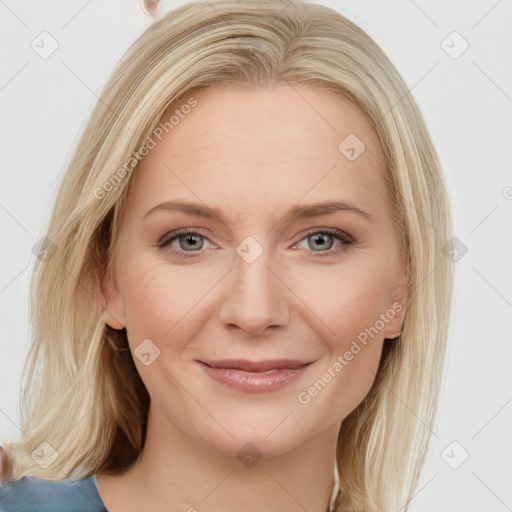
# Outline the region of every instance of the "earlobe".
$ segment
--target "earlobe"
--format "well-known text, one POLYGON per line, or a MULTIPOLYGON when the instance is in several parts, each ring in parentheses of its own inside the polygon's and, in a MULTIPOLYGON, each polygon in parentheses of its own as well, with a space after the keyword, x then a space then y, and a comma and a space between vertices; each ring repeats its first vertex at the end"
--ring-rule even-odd
POLYGON ((120 320, 118 316, 113 316, 113 315, 109 310, 105 309, 104 308, 102 315, 103 321, 112 328, 118 330, 122 330, 125 326, 125 322, 120 320))
POLYGON ((104 275, 100 281, 100 301, 102 309, 102 317, 104 322, 112 328, 118 330, 123 329, 126 325, 126 317, 124 309, 124 305, 116 284, 113 272, 110 271, 104 275))
POLYGON ((407 301, 407 295, 408 281, 405 269, 401 274, 392 295, 388 310, 390 321, 387 323, 385 337, 390 339, 398 337, 401 333, 404 319, 407 301))
POLYGON ((405 311, 405 307, 399 302, 393 302, 391 306, 388 310, 386 314, 390 319, 386 327, 385 338, 392 339, 396 338, 401 335, 403 322, 405 311))

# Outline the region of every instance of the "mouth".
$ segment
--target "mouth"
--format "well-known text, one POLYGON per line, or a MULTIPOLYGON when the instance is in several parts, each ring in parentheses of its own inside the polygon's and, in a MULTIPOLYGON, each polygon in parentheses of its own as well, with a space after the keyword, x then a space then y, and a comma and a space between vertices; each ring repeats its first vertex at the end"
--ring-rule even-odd
POLYGON ((285 359, 275 360, 255 361, 236 359, 230 360, 206 361, 197 361, 201 369, 214 381, 223 385, 239 391, 251 393, 260 393, 276 391, 289 385, 302 375, 313 362, 285 359))

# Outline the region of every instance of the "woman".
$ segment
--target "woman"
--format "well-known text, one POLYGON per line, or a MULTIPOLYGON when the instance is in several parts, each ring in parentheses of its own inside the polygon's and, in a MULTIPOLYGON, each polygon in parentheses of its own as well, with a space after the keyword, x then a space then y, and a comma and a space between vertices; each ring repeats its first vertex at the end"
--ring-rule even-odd
POLYGON ((418 481, 434 419, 448 325, 452 280, 450 263, 441 250, 450 236, 450 216, 440 165, 418 109, 394 67, 370 37, 340 14, 326 7, 301 2, 222 0, 192 3, 175 10, 149 28, 127 52, 110 79, 84 133, 63 182, 33 278, 34 340, 27 365, 22 418, 23 440, 3 444, 16 456, 16 475, 0 491, 3 510, 22 510, 28 502, 72 511, 65 498, 81 510, 246 510, 377 511, 406 509, 418 481))

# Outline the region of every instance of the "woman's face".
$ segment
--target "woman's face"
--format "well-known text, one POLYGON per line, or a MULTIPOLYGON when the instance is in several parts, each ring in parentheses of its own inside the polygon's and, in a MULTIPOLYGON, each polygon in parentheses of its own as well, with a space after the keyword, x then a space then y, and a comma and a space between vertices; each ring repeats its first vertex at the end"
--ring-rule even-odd
POLYGON ((230 455, 252 450, 268 455, 283 453, 318 435, 336 433, 342 420, 362 401, 374 381, 384 341, 400 331, 406 283, 386 197, 384 160, 373 131, 357 109, 338 95, 306 85, 280 85, 270 89, 243 90, 226 86, 195 94, 197 105, 169 130, 142 161, 133 179, 112 278, 103 283, 107 322, 114 328, 126 327, 134 361, 151 398, 151 417, 154 425, 230 455))

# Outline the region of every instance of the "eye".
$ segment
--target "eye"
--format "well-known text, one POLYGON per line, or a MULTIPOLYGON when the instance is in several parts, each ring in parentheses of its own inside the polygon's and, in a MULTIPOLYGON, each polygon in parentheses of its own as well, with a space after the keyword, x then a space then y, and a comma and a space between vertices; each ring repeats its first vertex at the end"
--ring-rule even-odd
POLYGON ((334 256, 347 250, 347 246, 352 245, 356 242, 346 233, 337 229, 324 229, 320 230, 316 229, 308 232, 304 238, 299 243, 294 246, 300 248, 312 251, 314 256, 334 256), (300 247, 301 242, 306 242, 307 247, 300 247), (332 249, 335 246, 336 244, 336 248, 332 249))
MULTIPOLYGON (((170 248, 172 252, 173 252, 179 256, 188 257, 192 257, 192 254, 184 254, 187 253, 200 253, 206 242, 211 243, 205 236, 198 232, 190 229, 184 229, 168 233, 160 239, 157 245, 161 248, 170 248)), ((214 244, 213 247, 217 247, 214 244)))
MULTIPOLYGON (((328 228, 324 229, 320 229, 316 228, 307 232, 305 236, 296 244, 291 248, 297 248, 309 251, 314 257, 323 256, 334 256, 346 251, 348 246, 355 243, 354 239, 349 235, 341 230, 328 228), (306 247, 300 245, 306 242, 306 247)), ((162 237, 157 244, 158 248, 169 250, 178 256, 188 258, 194 257, 202 253, 206 242, 210 244, 213 249, 219 247, 211 243, 206 236, 192 229, 183 229, 177 231, 169 232, 162 237)))

